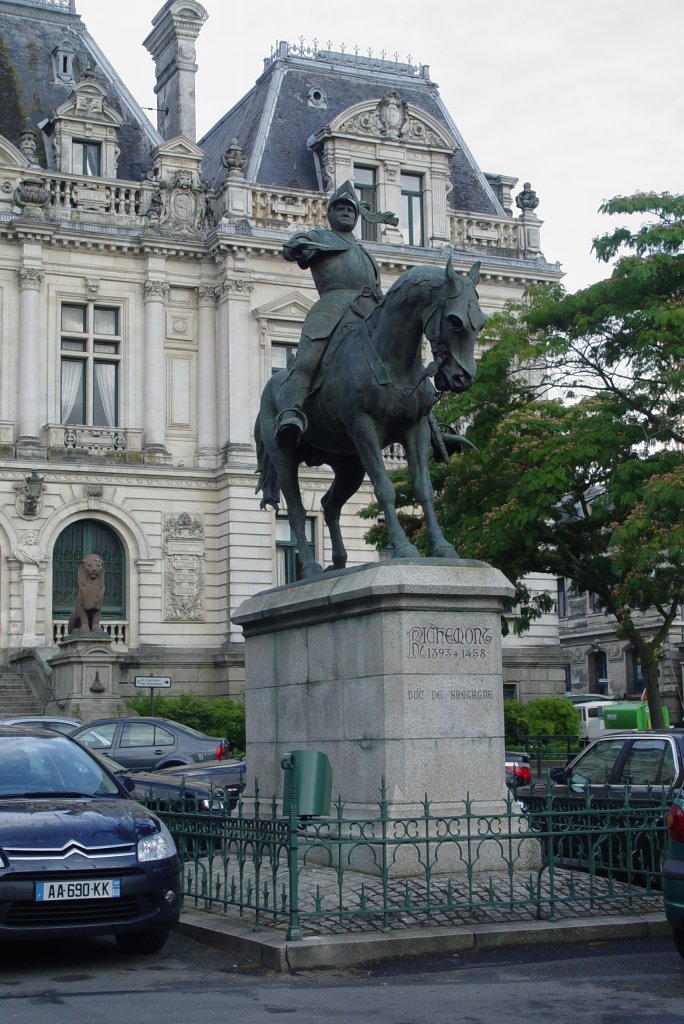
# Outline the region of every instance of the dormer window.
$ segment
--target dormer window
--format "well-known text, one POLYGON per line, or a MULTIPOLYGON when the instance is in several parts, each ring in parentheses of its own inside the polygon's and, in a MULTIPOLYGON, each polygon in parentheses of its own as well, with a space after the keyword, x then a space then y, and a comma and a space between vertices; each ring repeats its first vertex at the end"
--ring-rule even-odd
POLYGON ((53 68, 55 81, 74 86, 74 70, 73 66, 74 58, 74 48, 68 41, 64 41, 52 51, 53 68))
POLYGON ((73 144, 72 167, 73 173, 82 175, 100 177, 101 175, 101 145, 98 143, 93 143, 74 139, 73 144))
POLYGON ((447 197, 450 187, 450 159, 459 144, 447 128, 392 89, 378 100, 367 100, 343 110, 309 138, 308 145, 316 154, 321 171, 323 188, 330 192, 349 177, 353 177, 356 191, 372 211, 385 211, 399 217, 400 227, 388 219, 361 224, 362 238, 370 241, 419 247, 437 247, 451 239, 447 213, 447 197))
POLYGON ((122 117, 106 103, 106 88, 94 79, 93 72, 88 72, 74 88, 67 101, 60 105, 44 129, 45 133, 50 137, 53 166, 62 173, 95 177, 112 180, 116 179, 119 150, 118 134, 123 122, 122 117))

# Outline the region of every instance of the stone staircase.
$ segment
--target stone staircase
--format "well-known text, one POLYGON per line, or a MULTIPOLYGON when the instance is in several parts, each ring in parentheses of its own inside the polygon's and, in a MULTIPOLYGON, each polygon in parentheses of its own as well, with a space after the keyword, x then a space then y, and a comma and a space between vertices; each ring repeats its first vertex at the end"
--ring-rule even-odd
POLYGON ((0 668, 0 719, 25 715, 42 714, 44 709, 34 697, 29 683, 25 677, 8 669, 0 668))

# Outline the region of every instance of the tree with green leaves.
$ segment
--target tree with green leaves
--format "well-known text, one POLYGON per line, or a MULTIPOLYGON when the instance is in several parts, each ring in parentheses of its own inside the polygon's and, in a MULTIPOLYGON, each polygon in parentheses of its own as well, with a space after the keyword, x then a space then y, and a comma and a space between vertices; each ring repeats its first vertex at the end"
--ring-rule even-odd
MULTIPOLYGON (((524 578, 539 571, 568 579, 576 590, 593 592, 615 624, 617 635, 629 641, 641 662, 653 727, 664 725, 657 675, 660 653, 684 599, 684 196, 641 194, 613 199, 601 207, 606 214, 639 217, 637 228, 622 227, 594 241, 599 260, 618 258, 610 277, 570 295, 560 286, 532 291, 524 304, 489 319, 483 339, 488 346, 471 389, 464 395, 443 400, 435 409, 440 423, 453 423, 472 445, 433 470, 437 510, 444 532, 463 557, 480 558, 500 568, 516 586, 520 631, 552 606, 550 595, 531 593, 524 578), (656 611, 655 625, 644 628, 642 615, 656 611)), ((397 481, 398 500, 415 543, 421 543, 422 523, 411 515, 410 484, 401 473, 397 481)), ((374 528, 369 539, 381 540, 381 527, 374 528)))

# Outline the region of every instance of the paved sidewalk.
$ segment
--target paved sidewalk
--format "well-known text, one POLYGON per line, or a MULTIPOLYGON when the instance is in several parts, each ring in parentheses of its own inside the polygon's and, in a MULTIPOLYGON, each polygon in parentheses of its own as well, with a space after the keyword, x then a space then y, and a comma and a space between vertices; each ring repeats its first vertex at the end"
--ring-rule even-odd
POLYGON ((288 941, 282 931, 266 928, 258 932, 252 931, 252 925, 221 914, 193 911, 183 911, 177 930, 195 940, 231 953, 240 953, 267 969, 284 973, 315 968, 338 968, 383 959, 474 950, 482 951, 505 947, 564 944, 671 935, 664 913, 598 917, 557 921, 515 922, 467 926, 413 928, 384 933, 349 933, 342 935, 322 935, 307 937, 296 942, 288 941))

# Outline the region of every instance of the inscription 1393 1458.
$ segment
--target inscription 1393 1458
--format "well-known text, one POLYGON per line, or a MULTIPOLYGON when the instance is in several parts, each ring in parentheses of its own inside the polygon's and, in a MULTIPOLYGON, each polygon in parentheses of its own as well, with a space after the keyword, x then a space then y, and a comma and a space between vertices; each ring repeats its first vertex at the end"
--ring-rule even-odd
POLYGON ((430 624, 413 627, 406 632, 408 646, 407 657, 428 660, 440 659, 454 661, 472 661, 485 658, 493 641, 492 629, 486 626, 446 627, 430 624))

